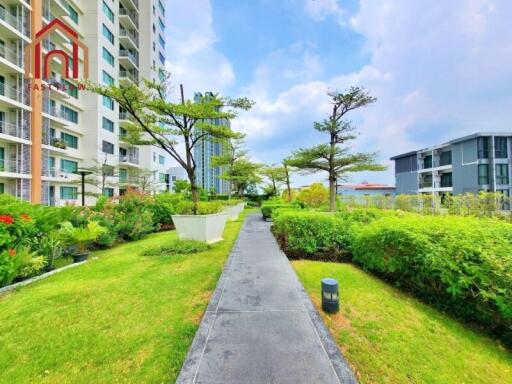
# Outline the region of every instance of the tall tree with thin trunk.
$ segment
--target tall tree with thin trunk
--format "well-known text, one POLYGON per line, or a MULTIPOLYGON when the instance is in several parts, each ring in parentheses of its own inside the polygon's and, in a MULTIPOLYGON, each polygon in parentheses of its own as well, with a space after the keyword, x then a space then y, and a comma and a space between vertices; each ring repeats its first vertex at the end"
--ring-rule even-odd
POLYGON ((344 120, 345 115, 351 111, 368 106, 377 100, 361 87, 352 87, 344 92, 332 92, 328 93, 332 107, 332 111, 328 118, 320 122, 315 122, 314 127, 319 132, 326 133, 329 137, 329 142, 308 148, 302 148, 294 152, 288 161, 288 165, 297 167, 306 173, 315 173, 321 171, 328 173, 329 187, 329 207, 332 212, 336 211, 336 190, 338 180, 343 180, 348 173, 363 171, 381 171, 387 168, 376 163, 376 153, 351 153, 346 143, 356 138, 356 132, 350 121, 344 120))
POLYGON ((192 200, 194 204, 194 213, 196 213, 199 200, 199 188, 195 174, 196 162, 193 156, 194 147, 205 137, 215 140, 236 139, 241 135, 231 130, 229 124, 214 125, 213 120, 228 122, 237 116, 237 110, 249 110, 255 103, 244 97, 235 99, 211 95, 206 96, 197 102, 185 100, 183 86, 180 85, 181 100, 177 102, 170 101, 170 89, 169 74, 162 71, 162 82, 156 82, 145 80, 139 85, 115 86, 117 85, 104 86, 88 83, 88 89, 99 94, 112 99, 129 115, 132 123, 127 129, 128 134, 125 140, 137 145, 157 145, 165 151, 184 168, 190 181, 192 200), (181 144, 184 148, 184 154, 177 148, 181 144))
POLYGON ((285 177, 286 191, 287 194, 286 199, 289 203, 290 202, 292 201, 292 193, 290 177, 292 171, 292 167, 290 167, 288 163, 288 159, 284 159, 282 163, 283 165, 284 175, 285 177))
POLYGON ((236 178, 239 176, 234 173, 235 167, 241 160, 246 160, 247 151, 243 149, 243 139, 244 135, 236 139, 231 140, 226 143, 226 150, 224 154, 212 157, 212 167, 219 167, 223 168, 223 175, 220 177, 229 182, 229 194, 228 199, 230 199, 235 185, 236 178))
POLYGON ((261 174, 268 180, 268 184, 265 190, 269 192, 267 193, 272 196, 277 196, 279 193, 279 189, 285 182, 286 177, 284 167, 277 165, 270 165, 272 166, 267 166, 262 169, 261 174))

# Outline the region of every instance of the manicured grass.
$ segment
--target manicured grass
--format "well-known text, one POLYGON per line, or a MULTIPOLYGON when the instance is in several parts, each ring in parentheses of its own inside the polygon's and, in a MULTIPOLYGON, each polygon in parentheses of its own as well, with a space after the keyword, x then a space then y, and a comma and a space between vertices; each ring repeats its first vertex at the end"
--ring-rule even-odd
POLYGON ((350 264, 346 264, 306 261, 294 261, 293 265, 299 277, 318 309, 320 306, 320 280, 324 277, 334 277, 340 282, 341 313, 332 316, 322 315, 325 321, 345 355, 358 374, 361 383, 472 383, 494 383, 499 384, 512 383, 512 353, 506 351, 495 341, 466 327, 445 315, 425 305, 350 264))
POLYGON ((93 254, 98 258, 83 266, 67 271, 0 297, 0 383, 169 383, 175 381, 211 295, 246 214, 247 209, 238 221, 227 223, 224 240, 203 253, 179 256, 141 256, 144 249, 165 244, 177 238, 174 231, 154 234, 145 239, 93 254))

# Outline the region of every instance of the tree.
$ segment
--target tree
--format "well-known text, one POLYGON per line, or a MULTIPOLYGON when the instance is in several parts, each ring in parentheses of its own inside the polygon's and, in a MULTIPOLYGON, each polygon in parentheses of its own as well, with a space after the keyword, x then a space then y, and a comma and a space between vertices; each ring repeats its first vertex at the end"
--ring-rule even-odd
POLYGON ((279 190, 280 186, 284 184, 286 180, 285 170, 283 166, 274 165, 265 167, 261 170, 262 175, 266 177, 268 181, 268 185, 265 187, 265 191, 271 196, 275 196, 279 195, 279 190))
POLYGON ((320 207, 321 205, 326 204, 329 200, 329 190, 320 183, 313 183, 310 187, 302 189, 297 196, 297 200, 302 203, 309 207, 316 208, 320 207))
POLYGON ((236 195, 239 197, 243 196, 246 190, 252 186, 255 186, 261 182, 261 177, 259 176, 259 172, 261 168, 261 165, 244 158, 241 158, 235 162, 233 168, 231 172, 231 177, 236 195))
POLYGON ((286 188, 286 192, 285 197, 288 202, 291 202, 293 198, 293 195, 291 187, 290 176, 292 169, 289 165, 288 163, 288 159, 286 159, 282 161, 284 173, 286 188))
POLYGON ((244 97, 235 99, 211 95, 204 96, 197 102, 185 100, 183 86, 180 84, 180 91, 181 101, 177 103, 170 101, 170 90, 169 73, 161 71, 162 82, 144 80, 141 85, 105 86, 88 83, 88 89, 94 92, 114 100, 130 117, 132 124, 127 127, 126 141, 136 145, 158 145, 165 151, 185 169, 190 183, 194 214, 197 213, 199 198, 199 187, 195 176, 196 162, 193 156, 194 147, 202 139, 208 137, 214 140, 235 139, 241 135, 231 130, 229 124, 213 124, 214 120, 226 122, 235 118, 238 110, 249 110, 255 103, 244 97), (184 154, 177 148, 181 141, 184 147, 184 154))
MULTIPOLYGON (((86 192, 86 195, 97 197, 103 194, 106 188, 114 188, 120 185, 118 182, 113 180, 118 177, 115 171, 115 167, 108 164, 108 154, 105 154, 104 160, 101 162, 95 159, 93 160, 95 164, 89 167, 80 168, 82 170, 91 173, 85 177, 85 184, 93 187, 96 190, 92 192, 86 192)), ((81 184, 81 179, 77 179, 79 180, 74 181, 73 184, 81 184)))
POLYGON ((356 138, 355 129, 350 121, 342 119, 350 111, 367 106, 375 102, 377 98, 373 97, 362 88, 358 87, 351 87, 345 93, 337 92, 329 92, 328 95, 331 99, 332 111, 329 117, 321 122, 315 122, 314 127, 317 131, 330 135, 328 144, 322 144, 307 148, 302 148, 294 152, 288 161, 288 165, 297 167, 305 173, 315 173, 321 171, 328 172, 330 202, 329 207, 332 212, 336 211, 336 189, 338 180, 343 180, 348 173, 363 171, 381 171, 387 168, 376 163, 376 153, 359 153, 351 154, 346 143, 356 138))
POLYGON ((247 151, 242 149, 243 145, 243 139, 246 135, 241 135, 238 138, 228 141, 226 147, 226 151, 223 155, 217 156, 212 157, 212 166, 217 167, 222 167, 224 171, 221 178, 229 182, 229 194, 228 199, 230 199, 234 188, 235 188, 235 180, 237 176, 234 172, 236 164, 242 161, 248 161, 246 157, 247 155, 247 151))

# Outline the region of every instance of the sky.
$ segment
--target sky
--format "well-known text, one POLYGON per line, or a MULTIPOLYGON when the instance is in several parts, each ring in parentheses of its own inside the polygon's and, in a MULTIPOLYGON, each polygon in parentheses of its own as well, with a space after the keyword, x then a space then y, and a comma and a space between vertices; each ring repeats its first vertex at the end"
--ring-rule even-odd
MULTIPOLYGON (((346 116, 358 127, 359 136, 352 144, 352 151, 376 152, 381 163, 388 166, 388 171, 353 174, 349 182, 381 182, 394 184, 394 170, 391 156, 441 143, 465 135, 482 131, 512 131, 512 1, 508 0, 243 0, 167 0, 167 65, 175 84, 183 83, 188 97, 196 91, 214 91, 226 96, 247 96, 256 102, 254 109, 241 113, 231 126, 236 130, 246 133, 246 143, 253 160, 268 164, 278 163, 296 149, 327 141, 327 137, 313 130, 313 123, 326 117, 329 112, 328 90, 346 90, 350 86, 363 86, 378 99, 376 103, 346 116)), ((326 181, 326 174, 294 177, 294 184, 299 185, 326 181)))

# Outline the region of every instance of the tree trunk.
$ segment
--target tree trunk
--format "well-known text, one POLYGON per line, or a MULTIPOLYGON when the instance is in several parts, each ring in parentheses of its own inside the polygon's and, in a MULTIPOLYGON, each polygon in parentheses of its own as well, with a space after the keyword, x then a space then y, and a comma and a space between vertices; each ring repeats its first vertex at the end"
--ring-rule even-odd
POLYGON ((188 175, 191 186, 191 191, 193 207, 193 214, 196 215, 198 211, 199 199, 199 189, 196 182, 196 178, 194 173, 188 175))
POLYGON ((290 204, 291 200, 292 202, 291 187, 289 173, 287 165, 286 164, 284 165, 286 180, 286 184, 288 196, 287 195, 287 200, 290 204))
POLYGON ((336 175, 330 175, 329 178, 329 184, 330 202, 329 206, 330 208, 330 212, 336 212, 337 207, 336 206, 336 180, 336 175))

